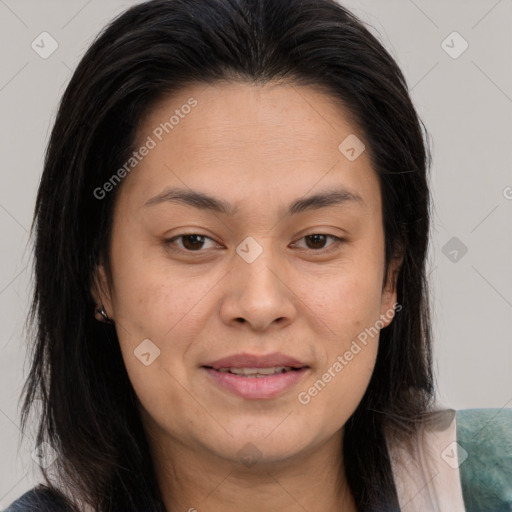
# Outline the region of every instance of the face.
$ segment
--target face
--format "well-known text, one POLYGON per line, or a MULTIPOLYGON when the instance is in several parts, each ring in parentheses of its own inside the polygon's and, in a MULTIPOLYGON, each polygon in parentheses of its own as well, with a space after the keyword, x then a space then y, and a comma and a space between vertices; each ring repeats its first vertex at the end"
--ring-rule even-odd
POLYGON ((192 452, 235 462, 247 451, 256 450, 262 461, 284 461, 316 449, 342 430, 368 386, 377 355, 379 329, 391 323, 396 296, 392 282, 384 288, 384 237, 379 182, 366 150, 361 152, 363 136, 337 103, 326 94, 304 86, 277 84, 258 86, 242 83, 192 86, 156 105, 139 128, 138 159, 118 187, 111 244, 112 283, 107 284, 103 267, 99 267, 99 287, 93 291, 115 323, 126 368, 138 398, 145 427, 158 437, 192 452), (299 368, 268 377, 241 376, 212 368, 293 366, 299 368), (173 189, 199 193, 217 200, 183 199, 173 189), (312 196, 332 193, 322 200, 308 201, 312 196), (235 359, 240 354, 254 356, 254 360, 235 359), (277 352, 280 358, 261 359, 277 352), (232 361, 214 362, 234 355, 232 361))

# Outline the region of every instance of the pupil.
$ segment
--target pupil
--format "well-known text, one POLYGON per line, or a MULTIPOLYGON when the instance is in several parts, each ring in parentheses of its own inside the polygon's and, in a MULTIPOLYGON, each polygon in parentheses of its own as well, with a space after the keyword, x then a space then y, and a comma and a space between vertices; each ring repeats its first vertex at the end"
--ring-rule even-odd
POLYGON ((192 245, 197 244, 201 245, 205 241, 203 240, 197 240, 199 239, 203 239, 204 237, 200 235, 185 235, 183 241, 183 245, 189 249, 194 249, 201 248, 196 246, 195 247, 190 247, 190 244, 186 243, 186 241, 190 241, 192 238, 192 245))
MULTIPOLYGON (((325 242, 325 235, 320 235, 316 234, 314 235, 310 235, 306 238, 310 239, 308 240, 315 239, 317 243, 321 243, 322 247, 314 247, 317 248, 323 248, 323 247, 323 245, 325 242), (318 239, 321 239, 320 242, 318 242, 318 239)), ((315 242, 313 242, 313 246, 315 243, 315 242)))

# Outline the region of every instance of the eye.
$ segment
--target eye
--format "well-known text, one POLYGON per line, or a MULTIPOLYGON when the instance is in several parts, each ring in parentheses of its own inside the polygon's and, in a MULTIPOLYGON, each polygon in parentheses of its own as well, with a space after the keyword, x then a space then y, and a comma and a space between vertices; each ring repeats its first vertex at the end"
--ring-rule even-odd
POLYGON ((190 234, 184 234, 178 235, 172 238, 165 240, 165 244, 172 250, 176 252, 197 252, 204 248, 201 246, 204 244, 206 239, 214 241, 212 239, 204 235, 194 233, 190 234), (175 241, 179 239, 183 239, 182 247, 184 248, 176 247, 175 241))
POLYGON ((314 234, 307 235, 299 240, 305 240, 311 242, 305 244, 309 247, 305 247, 311 249, 316 252, 320 252, 327 253, 337 250, 341 244, 345 242, 345 239, 332 235, 316 233, 314 234), (329 245, 327 249, 324 249, 325 241, 330 238, 335 241, 329 245), (320 245, 322 247, 317 247, 320 245))

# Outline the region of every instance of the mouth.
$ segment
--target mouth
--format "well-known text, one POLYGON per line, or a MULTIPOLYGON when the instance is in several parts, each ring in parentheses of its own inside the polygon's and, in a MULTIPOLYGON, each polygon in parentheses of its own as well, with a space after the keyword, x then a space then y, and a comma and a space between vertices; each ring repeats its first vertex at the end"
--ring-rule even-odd
MULTIPOLYGON (((310 371, 310 367, 296 360, 287 359, 287 364, 275 365, 270 365, 264 362, 265 358, 251 359, 251 364, 239 362, 245 356, 236 356, 230 361, 239 360, 230 364, 221 360, 210 364, 201 366, 201 370, 205 372, 210 381, 214 383, 217 388, 248 400, 267 400, 281 395, 295 387, 310 371)), ((266 357, 266 361, 272 358, 275 362, 276 356, 266 357)))

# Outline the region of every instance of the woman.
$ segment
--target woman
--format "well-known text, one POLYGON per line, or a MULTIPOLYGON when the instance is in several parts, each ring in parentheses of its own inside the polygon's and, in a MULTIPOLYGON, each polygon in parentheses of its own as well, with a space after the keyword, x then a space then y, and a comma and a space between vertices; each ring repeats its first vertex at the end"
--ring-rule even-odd
MULTIPOLYGON (((50 140, 35 211, 35 292, 31 318, 37 321, 37 338, 24 399, 23 428, 37 397, 43 403, 37 442, 47 485, 22 497, 8 510, 27 510, 35 504, 42 510, 160 511, 195 510, 297 510, 392 511, 442 505, 438 486, 449 467, 437 469, 438 478, 426 488, 417 478, 417 468, 401 474, 420 446, 433 446, 431 431, 443 450, 454 437, 453 413, 435 412, 431 354, 431 335, 425 267, 429 231, 428 146, 399 68, 382 46, 350 12, 331 0, 154 0, 131 8, 105 28, 80 62, 63 97, 50 140), (435 490, 425 498, 422 488, 435 490)), ((445 477, 457 485, 443 503, 462 502, 458 472, 445 477)))

